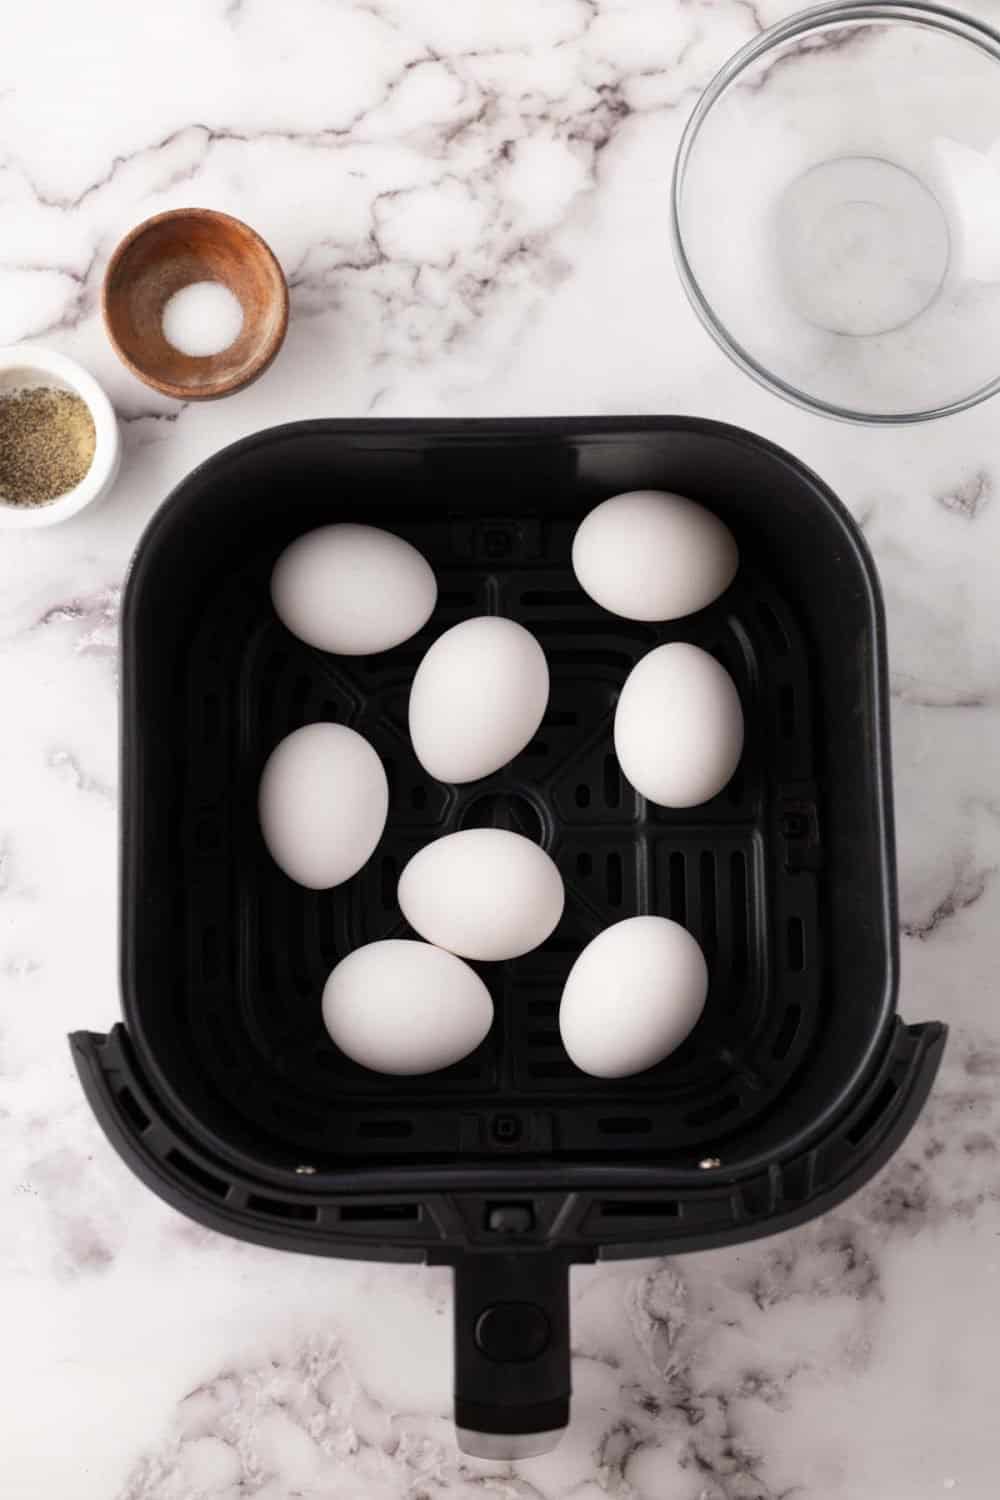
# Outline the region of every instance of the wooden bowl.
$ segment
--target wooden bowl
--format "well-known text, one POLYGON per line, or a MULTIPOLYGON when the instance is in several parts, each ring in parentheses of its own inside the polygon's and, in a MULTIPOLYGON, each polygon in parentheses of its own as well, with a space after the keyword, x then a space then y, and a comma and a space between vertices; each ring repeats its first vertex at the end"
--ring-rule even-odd
POLYGON ((141 380, 164 395, 183 400, 209 400, 232 394, 248 385, 266 370, 282 345, 288 324, 288 289, 282 270, 268 245, 245 223, 222 212, 200 208, 165 211, 140 223, 118 245, 109 262, 102 289, 102 313, 109 338, 122 362, 141 380), (163 309, 172 295, 189 284, 206 281, 222 283, 238 298, 243 310, 243 327, 233 343, 218 353, 204 356, 185 355, 166 340, 162 326, 163 309))

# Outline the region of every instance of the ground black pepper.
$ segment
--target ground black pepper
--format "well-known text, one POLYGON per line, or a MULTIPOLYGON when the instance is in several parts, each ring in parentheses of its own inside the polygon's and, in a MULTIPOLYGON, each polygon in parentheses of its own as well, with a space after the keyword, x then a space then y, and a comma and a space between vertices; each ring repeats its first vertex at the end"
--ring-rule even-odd
POLYGON ((39 386, 0 392, 0 503, 16 506, 44 505, 75 487, 85 477, 93 459, 97 439, 93 419, 85 402, 77 394, 60 388, 39 386))

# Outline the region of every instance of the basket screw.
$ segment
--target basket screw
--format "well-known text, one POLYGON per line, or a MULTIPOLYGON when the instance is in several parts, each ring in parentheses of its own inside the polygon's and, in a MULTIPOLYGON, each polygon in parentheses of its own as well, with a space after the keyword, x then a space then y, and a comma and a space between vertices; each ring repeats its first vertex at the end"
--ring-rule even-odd
POLYGON ((317 1169, 311 1165, 297 1165, 295 1168, 296 1175, 315 1175, 317 1169))
POLYGON ((698 1163, 701 1170, 712 1170, 721 1167, 721 1159, 717 1157, 705 1157, 698 1163))

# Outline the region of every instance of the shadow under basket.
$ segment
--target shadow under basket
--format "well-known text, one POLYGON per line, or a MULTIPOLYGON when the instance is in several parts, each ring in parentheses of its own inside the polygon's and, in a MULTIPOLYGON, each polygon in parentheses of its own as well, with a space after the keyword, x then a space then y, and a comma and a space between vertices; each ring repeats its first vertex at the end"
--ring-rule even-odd
POLYGON ((123 1025, 71 1038, 83 1087, 110 1140, 147 1185, 190 1218, 246 1241, 318 1254, 451 1264, 455 1269, 455 1415, 465 1449, 491 1458, 545 1451, 570 1418, 569 1268, 572 1263, 730 1245, 796 1225, 840 1202, 889 1158, 921 1110, 944 1048, 942 1025, 905 1026, 895 1014, 898 967, 884 624, 877 575, 858 528, 828 488, 788 454, 741 430, 704 421, 667 418, 464 422, 304 422, 264 431, 220 452, 182 482, 146 530, 129 577, 123 608, 122 947, 123 1025), (496 1024, 475 1054, 438 1075, 390 1079, 354 1066, 326 1037, 319 1005, 324 980, 339 958, 364 942, 408 933, 396 903, 396 877, 412 852, 440 834, 484 824, 517 829, 543 844, 559 866, 568 892, 564 919, 543 948, 508 964, 478 966, 495 999, 496 1024), (676 917, 700 940, 711 972, 707 1010, 691 1038, 665 1062, 634 1078, 601 1081, 578 1072, 560 1045, 557 1016, 562 984, 579 949, 607 924, 642 911, 676 917), (482 612, 519 619, 544 645, 553 681, 548 711, 533 743, 498 775, 458 788, 435 783, 417 764, 406 731, 407 690, 420 655, 445 627, 482 612), (367 521, 410 539, 435 567, 441 598, 431 624, 406 644, 373 658, 334 658, 298 642, 275 618, 267 585, 278 552, 301 531, 335 520, 367 521), (622 779, 610 746, 614 703, 630 667, 657 642, 693 640, 723 661, 743 697, 748 738, 738 775, 712 803, 678 813, 644 803, 622 779), (707 503, 736 533, 742 566, 727 594, 701 613, 663 626, 609 616, 578 588, 570 564, 570 542, 581 517, 603 497, 641 487, 673 489, 707 503), (329 893, 303 890, 281 875, 262 844, 256 812, 258 778, 280 738, 316 719, 351 724, 374 744, 390 777, 390 819, 379 849, 358 877, 329 893))

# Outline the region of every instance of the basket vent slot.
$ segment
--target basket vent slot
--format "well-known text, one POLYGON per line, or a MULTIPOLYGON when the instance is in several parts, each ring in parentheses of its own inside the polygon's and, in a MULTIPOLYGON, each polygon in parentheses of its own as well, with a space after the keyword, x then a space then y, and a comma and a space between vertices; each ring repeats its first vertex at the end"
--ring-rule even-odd
POLYGON ((732 978, 738 980, 746 977, 748 965, 748 946, 747 872, 744 854, 737 850, 732 853, 730 863, 731 920, 732 932, 732 978))
POLYGON ((634 1200, 615 1199, 602 1201, 600 1205, 601 1218, 632 1219, 661 1218, 677 1218, 680 1213, 680 1204, 674 1200, 662 1199, 634 1200))
POLYGON ((417 1222, 421 1216, 421 1206, 417 1203, 391 1203, 369 1203, 347 1204, 340 1207, 339 1214, 340 1221, 344 1223, 386 1223, 417 1222))
POLYGON ((669 907, 671 917, 680 924, 685 925, 687 908, 685 859, 682 852, 676 851, 669 856, 669 907))
POLYGON ((801 1202, 811 1195, 814 1164, 814 1158, 811 1154, 804 1159, 800 1159, 785 1167, 782 1176, 782 1195, 788 1203, 801 1202))
POLYGON ((299 1222, 317 1222, 320 1211, 316 1205, 297 1203, 261 1195, 250 1194, 247 1199, 247 1207, 275 1218, 299 1222))
POLYGON ((801 918, 797 916, 793 916, 788 919, 787 926, 787 955, 788 967, 792 972, 799 973, 805 969, 805 944, 804 925, 801 918))
POLYGON ((357 1131, 358 1135, 370 1139, 400 1139, 408 1137, 413 1134, 414 1127, 411 1121, 399 1119, 363 1120, 358 1124, 357 1131))
POLYGON ((631 1117, 623 1116, 612 1116, 598 1119, 598 1128, 602 1133, 610 1135, 630 1135, 649 1134, 653 1128, 652 1122, 648 1117, 640 1116, 631 1117))
POLYGON ((701 919, 701 943, 706 959, 710 962, 715 953, 717 940, 716 865, 714 856, 710 850, 703 850, 699 860, 700 879, 701 919))
POLYGON ((623 863, 621 854, 615 850, 607 854, 606 865, 606 877, 608 901, 611 906, 617 908, 622 905, 623 897, 623 863))

